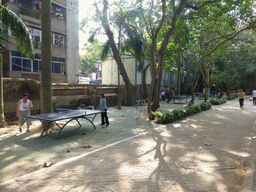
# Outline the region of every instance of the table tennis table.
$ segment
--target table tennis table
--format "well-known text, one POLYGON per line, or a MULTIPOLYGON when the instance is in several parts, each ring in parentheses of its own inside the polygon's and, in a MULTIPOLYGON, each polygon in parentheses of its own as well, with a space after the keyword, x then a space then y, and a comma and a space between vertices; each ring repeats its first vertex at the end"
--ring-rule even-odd
POLYGON ((59 128, 60 129, 58 133, 57 134, 56 139, 58 139, 62 130, 66 127, 67 124, 74 120, 78 123, 81 128, 81 124, 79 121, 80 117, 82 119, 88 120, 93 126, 95 130, 96 128, 93 122, 97 114, 104 112, 105 111, 96 110, 82 109, 74 110, 68 109, 56 108, 56 112, 54 113, 49 113, 36 115, 30 116, 28 118, 40 120, 44 126, 44 128, 41 134, 42 137, 45 131, 47 134, 48 127, 52 122, 56 124, 59 128), (69 119, 62 127, 59 123, 58 125, 58 121, 65 120, 68 119, 69 119))

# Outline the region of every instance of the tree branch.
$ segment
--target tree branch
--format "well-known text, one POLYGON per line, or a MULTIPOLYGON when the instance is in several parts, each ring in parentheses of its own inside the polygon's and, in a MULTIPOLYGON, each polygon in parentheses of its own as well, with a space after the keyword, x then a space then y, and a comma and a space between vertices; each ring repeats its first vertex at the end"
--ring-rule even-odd
POLYGON ((185 8, 190 8, 196 10, 198 10, 205 6, 205 5, 217 2, 218 1, 220 0, 211 0, 213 1, 208 1, 199 6, 197 6, 190 4, 186 4, 185 8))

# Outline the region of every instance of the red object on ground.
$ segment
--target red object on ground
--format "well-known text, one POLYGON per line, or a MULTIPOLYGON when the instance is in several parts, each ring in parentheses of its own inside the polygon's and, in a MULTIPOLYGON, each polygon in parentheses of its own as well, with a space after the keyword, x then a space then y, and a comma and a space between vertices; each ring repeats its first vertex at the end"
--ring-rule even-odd
POLYGON ((86 145, 81 148, 91 148, 91 146, 90 145, 86 145))

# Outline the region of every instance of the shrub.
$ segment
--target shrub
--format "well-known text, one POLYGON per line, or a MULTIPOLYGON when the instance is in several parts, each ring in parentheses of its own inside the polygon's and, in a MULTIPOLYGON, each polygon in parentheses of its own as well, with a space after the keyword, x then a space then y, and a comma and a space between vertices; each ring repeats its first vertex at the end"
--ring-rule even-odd
POLYGON ((189 107, 185 109, 185 116, 189 116, 194 114, 193 109, 190 107, 189 107))
MULTIPOLYGON (((205 110, 211 108, 212 104, 209 102, 204 102, 206 103, 202 103, 199 105, 193 105, 189 107, 188 106, 185 110, 181 109, 177 109, 164 114, 161 111, 154 113, 154 115, 156 118, 156 123, 161 124, 165 124, 174 122, 176 120, 180 120, 184 118, 185 117, 192 115, 201 111, 201 110, 205 110)), ((226 99, 221 100, 224 102, 225 100, 226 99)))
POLYGON ((208 109, 207 106, 206 102, 200 104, 201 108, 202 111, 206 111, 208 109))
POLYGON ((202 112, 201 111, 201 106, 200 105, 196 105, 195 108, 196 109, 196 113, 202 112))
POLYGON ((167 122, 165 123, 170 123, 176 120, 174 117, 174 115, 170 112, 169 112, 165 114, 165 119, 167 122))
POLYGON ((175 109, 177 110, 173 110, 172 113, 174 117, 175 120, 179 120, 185 117, 185 113, 183 109, 175 109))
POLYGON ((227 99, 225 98, 221 98, 223 99, 215 99, 210 101, 212 105, 219 105, 227 102, 227 99))
POLYGON ((193 114, 197 113, 197 111, 195 107, 197 106, 195 105, 190 106, 191 110, 192 108, 193 114))
POLYGON ((211 102, 205 102, 207 109, 210 109, 212 106, 211 102))

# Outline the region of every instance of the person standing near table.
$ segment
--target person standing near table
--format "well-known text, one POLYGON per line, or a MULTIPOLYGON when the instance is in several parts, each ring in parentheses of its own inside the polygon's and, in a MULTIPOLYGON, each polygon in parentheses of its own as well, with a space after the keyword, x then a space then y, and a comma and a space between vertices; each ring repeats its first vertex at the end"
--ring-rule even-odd
POLYGON ((256 105, 256 92, 255 87, 252 92, 253 104, 254 105, 256 105))
POLYGON ((109 124, 107 113, 107 104, 104 94, 100 94, 100 103, 97 109, 99 110, 100 108, 100 110, 105 112, 101 113, 101 119, 102 123, 99 125, 105 125, 105 123, 107 127, 109 124))
POLYGON ((240 107, 242 108, 244 104, 245 93, 244 93, 242 89, 241 89, 238 95, 239 99, 240 107))
POLYGON ((22 127, 25 122, 26 122, 27 126, 27 132, 30 132, 29 128, 31 124, 31 120, 28 118, 26 117, 30 116, 30 109, 34 107, 33 106, 32 102, 28 99, 28 95, 26 94, 27 93, 23 94, 23 99, 19 100, 18 103, 17 107, 17 111, 16 115, 19 119, 18 118, 19 124, 19 129, 21 133, 22 131, 22 127))

